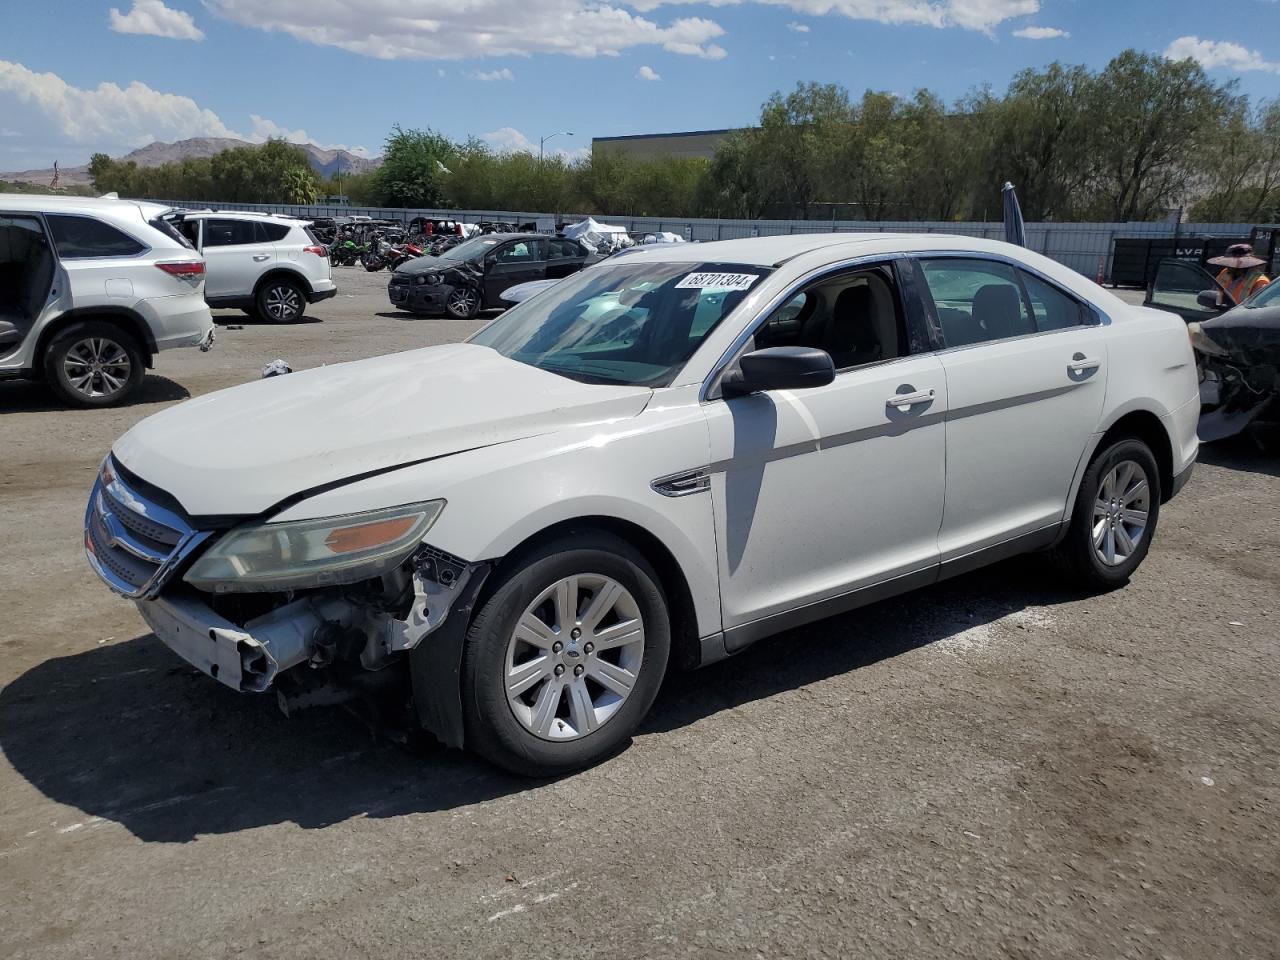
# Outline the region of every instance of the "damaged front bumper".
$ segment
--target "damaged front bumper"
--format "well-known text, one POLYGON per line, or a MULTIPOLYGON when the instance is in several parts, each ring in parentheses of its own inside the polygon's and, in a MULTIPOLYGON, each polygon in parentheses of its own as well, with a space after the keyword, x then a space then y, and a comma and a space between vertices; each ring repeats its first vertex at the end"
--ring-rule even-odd
POLYGON ((467 587, 475 566, 425 546, 411 558, 411 599, 395 611, 336 589, 296 599, 238 625, 212 608, 208 595, 185 589, 137 602, 138 610, 159 640, 194 667, 237 692, 253 693, 267 690, 281 673, 303 664, 322 669, 341 661, 366 670, 380 670, 411 650, 445 621, 457 595, 467 587))

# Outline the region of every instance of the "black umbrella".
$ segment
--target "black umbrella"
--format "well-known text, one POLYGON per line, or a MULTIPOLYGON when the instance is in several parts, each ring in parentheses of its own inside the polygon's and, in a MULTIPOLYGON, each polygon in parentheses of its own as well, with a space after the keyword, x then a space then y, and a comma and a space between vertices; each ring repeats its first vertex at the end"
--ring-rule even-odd
POLYGON ((1002 189, 1003 220, 1005 229, 1005 238, 1007 242, 1021 246, 1026 247, 1025 225, 1015 189, 1011 182, 1006 182, 1002 189))

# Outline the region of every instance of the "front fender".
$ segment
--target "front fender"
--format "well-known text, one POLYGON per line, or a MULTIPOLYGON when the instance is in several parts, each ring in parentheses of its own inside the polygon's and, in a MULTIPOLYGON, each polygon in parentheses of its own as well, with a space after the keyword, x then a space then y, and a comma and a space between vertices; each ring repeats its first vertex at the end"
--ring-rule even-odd
POLYGON ((651 484, 660 477, 707 466, 709 454, 707 426, 693 391, 683 391, 678 404, 656 399, 638 416, 530 437, 450 455, 337 487, 293 506, 281 520, 336 515, 425 500, 444 499, 448 503, 426 537, 428 544, 471 562, 499 560, 527 540, 557 523, 586 517, 610 517, 638 525, 658 539, 681 567, 693 598, 699 635, 706 636, 721 629, 712 499, 709 491, 680 497, 662 496, 651 484))

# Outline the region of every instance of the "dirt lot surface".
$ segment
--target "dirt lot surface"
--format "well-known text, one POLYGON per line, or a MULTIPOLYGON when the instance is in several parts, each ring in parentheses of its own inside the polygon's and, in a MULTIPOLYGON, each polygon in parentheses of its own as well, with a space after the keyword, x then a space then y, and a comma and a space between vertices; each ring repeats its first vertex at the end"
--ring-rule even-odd
POLYGON ((1163 513, 1155 549, 1129 587, 1100 597, 1069 592, 1041 558, 1024 559, 763 642, 731 661, 668 681, 648 722, 627 751, 599 768, 549 784, 518 781, 453 751, 417 756, 372 739, 345 712, 313 710, 286 720, 271 699, 238 696, 180 664, 90 572, 78 546, 83 508, 95 469, 113 440, 136 421, 182 398, 252 379, 277 355, 300 368, 459 339, 476 324, 407 319, 385 308, 384 276, 341 270, 339 298, 313 308, 315 323, 221 331, 215 351, 162 355, 139 404, 111 412, 58 410, 39 385, 0 384, 0 522, 8 547, 0 558, 0 957, 752 957, 1269 957, 1280 952, 1280 460, 1243 446, 1206 450, 1192 483, 1163 513))

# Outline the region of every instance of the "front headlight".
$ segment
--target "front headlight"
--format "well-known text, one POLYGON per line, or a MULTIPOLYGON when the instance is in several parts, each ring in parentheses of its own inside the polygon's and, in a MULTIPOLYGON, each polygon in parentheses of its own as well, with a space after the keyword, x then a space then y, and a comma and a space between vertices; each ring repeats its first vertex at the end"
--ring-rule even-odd
POLYGON ((418 546, 445 505, 443 499, 356 514, 294 522, 257 524, 231 530, 204 553, 183 578, 198 589, 215 592, 274 592, 351 583, 378 576, 394 568, 418 546))

